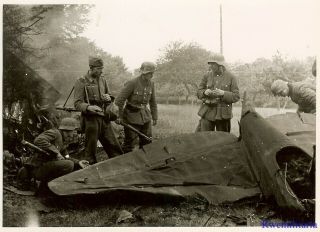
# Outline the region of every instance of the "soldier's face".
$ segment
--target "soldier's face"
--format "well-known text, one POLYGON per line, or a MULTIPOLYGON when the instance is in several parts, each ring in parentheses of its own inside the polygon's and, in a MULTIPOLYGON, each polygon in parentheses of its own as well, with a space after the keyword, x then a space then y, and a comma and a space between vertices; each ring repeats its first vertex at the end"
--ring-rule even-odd
POLYGON ((103 67, 93 67, 92 69, 92 73, 91 71, 93 77, 100 77, 102 73, 103 67))
POLYGON ((72 141, 73 143, 73 141, 76 131, 74 130, 68 131, 70 130, 63 130, 62 133, 64 144, 70 144, 72 141))
POLYGON ((289 88, 282 88, 278 93, 277 95, 280 96, 284 97, 288 96, 289 92, 289 88))
POLYGON ((213 72, 217 72, 219 69, 219 65, 216 63, 210 63, 209 66, 210 64, 210 68, 213 72))
POLYGON ((153 72, 148 72, 150 73, 144 74, 145 81, 146 80, 151 80, 151 79, 153 76, 153 72))

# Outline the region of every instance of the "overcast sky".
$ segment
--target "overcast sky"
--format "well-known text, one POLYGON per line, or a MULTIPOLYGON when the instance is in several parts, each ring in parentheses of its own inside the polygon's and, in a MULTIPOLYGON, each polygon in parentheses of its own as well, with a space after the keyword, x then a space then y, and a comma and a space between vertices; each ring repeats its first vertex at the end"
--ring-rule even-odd
POLYGON ((161 53, 160 49, 171 41, 181 40, 187 42, 196 42, 206 49, 218 53, 220 49, 219 28, 219 4, 222 3, 223 19, 223 47, 226 60, 232 62, 239 60, 246 62, 252 61, 259 57, 270 58, 277 50, 291 57, 300 59, 316 55, 316 29, 319 25, 319 16, 316 15, 320 2, 316 0, 270 0, 266 1, 240 0, 221 1, 207 0, 105 0, 103 4, 98 1, 91 15, 92 22, 84 35, 95 41, 97 45, 113 55, 118 55, 122 57, 126 65, 131 69, 138 68, 143 61, 148 60, 155 62, 161 53))

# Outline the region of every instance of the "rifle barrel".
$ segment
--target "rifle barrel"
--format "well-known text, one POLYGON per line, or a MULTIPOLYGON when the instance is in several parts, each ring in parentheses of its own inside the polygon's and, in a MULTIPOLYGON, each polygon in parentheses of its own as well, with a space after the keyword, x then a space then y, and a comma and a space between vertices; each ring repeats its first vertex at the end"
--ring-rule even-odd
POLYGON ((38 151, 39 152, 44 153, 42 154, 50 155, 48 152, 29 142, 24 140, 23 140, 20 142, 24 145, 26 145, 38 151))
POLYGON ((72 112, 77 112, 79 111, 74 108, 66 107, 56 107, 57 110, 62 110, 72 112))
POLYGON ((135 128, 128 124, 122 122, 121 125, 124 125, 122 126, 126 127, 131 130, 138 134, 146 139, 151 142, 152 140, 153 139, 147 136, 141 132, 139 131, 135 128))

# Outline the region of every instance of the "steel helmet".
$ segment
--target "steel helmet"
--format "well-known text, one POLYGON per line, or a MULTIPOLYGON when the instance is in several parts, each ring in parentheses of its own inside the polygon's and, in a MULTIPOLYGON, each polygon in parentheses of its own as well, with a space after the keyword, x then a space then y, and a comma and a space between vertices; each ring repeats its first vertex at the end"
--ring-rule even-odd
POLYGON ((155 72, 156 66, 154 63, 150 62, 143 62, 140 68, 140 70, 142 74, 146 74, 151 72, 155 72))
POLYGON ((78 128, 79 128, 79 124, 77 120, 75 118, 67 117, 68 118, 63 118, 61 121, 59 128, 61 130, 74 130, 78 128))
POLYGON ((89 66, 92 67, 103 67, 103 60, 101 58, 97 57, 89 56, 89 66))
POLYGON ((214 56, 208 60, 208 64, 213 63, 217 63, 217 64, 225 67, 226 66, 225 64, 225 60, 223 55, 216 55, 214 56))
POLYGON ((278 95, 282 90, 288 88, 288 82, 286 82, 282 80, 276 80, 272 83, 271 88, 271 90, 274 95, 278 95))

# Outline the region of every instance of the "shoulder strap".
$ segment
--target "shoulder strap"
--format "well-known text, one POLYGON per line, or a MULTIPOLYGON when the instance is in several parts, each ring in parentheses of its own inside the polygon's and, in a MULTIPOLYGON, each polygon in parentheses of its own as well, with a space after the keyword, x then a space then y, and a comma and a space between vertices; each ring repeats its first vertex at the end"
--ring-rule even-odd
POLYGON ((65 107, 71 95, 74 90, 74 86, 73 86, 65 102, 63 106, 63 109, 65 107))

